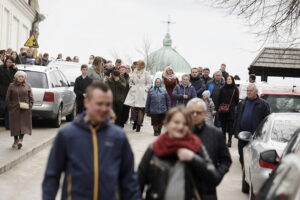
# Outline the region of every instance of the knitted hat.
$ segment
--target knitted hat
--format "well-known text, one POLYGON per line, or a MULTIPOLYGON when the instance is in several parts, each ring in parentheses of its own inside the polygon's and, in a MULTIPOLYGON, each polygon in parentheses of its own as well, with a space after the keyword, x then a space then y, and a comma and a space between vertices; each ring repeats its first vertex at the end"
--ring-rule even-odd
POLYGON ((27 74, 23 71, 17 71, 14 76, 14 78, 19 78, 17 77, 22 76, 26 78, 27 76, 27 74))
POLYGON ((211 95, 209 90, 205 90, 202 94, 203 97, 205 97, 209 98, 210 96, 211 95))

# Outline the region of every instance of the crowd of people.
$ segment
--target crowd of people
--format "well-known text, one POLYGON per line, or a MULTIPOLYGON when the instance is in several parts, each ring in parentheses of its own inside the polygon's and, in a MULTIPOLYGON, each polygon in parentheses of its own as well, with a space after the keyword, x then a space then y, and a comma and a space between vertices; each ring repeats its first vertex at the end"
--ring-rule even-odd
MULTIPOLYGON (((81 75, 75 80, 74 91, 76 95, 77 117, 72 123, 59 131, 51 150, 43 184, 43 199, 55 199, 59 186, 61 174, 65 172, 65 178, 62 195, 64 199, 74 198, 83 199, 114 199, 116 192, 123 199, 141 199, 145 192, 146 199, 179 200, 190 199, 217 200, 216 188, 220 183, 232 164, 229 149, 232 145, 232 137, 243 131, 249 131, 253 133, 258 125, 270 112, 269 104, 258 96, 258 92, 255 82, 255 75, 250 75, 246 99, 239 101, 239 91, 235 82, 239 77, 230 75, 226 70, 226 65, 222 64, 219 70, 210 77, 210 68, 191 68, 191 73, 182 75, 180 82, 172 66, 167 66, 161 76, 153 80, 146 68, 145 62, 141 60, 133 62, 131 66, 124 65, 121 59, 117 59, 114 63, 99 56, 90 55, 89 60, 90 66, 85 64, 81 65, 81 75), (132 151, 123 128, 127 122, 131 122, 133 131, 144 133, 142 129, 145 115, 151 117, 151 124, 153 128, 153 134, 158 137, 148 148, 139 165, 137 174, 134 170, 134 159, 132 151)), ((37 64, 38 57, 33 58, 33 53, 32 49, 27 49, 26 54, 18 54, 12 51, 0 52, 0 107, 5 113, 5 127, 11 130, 11 134, 14 138, 13 148, 21 149, 24 135, 32 132, 31 110, 34 102, 30 85, 26 81, 26 72, 18 71, 15 65, 20 63, 37 64)), ((239 139, 238 144, 241 164, 243 168, 243 154, 242 149, 247 143, 239 139)), ((42 65, 49 63, 49 55, 44 53, 38 62, 42 65)), ((72 59, 67 57, 66 61, 78 62, 80 57, 76 56, 72 59)), ((63 59, 60 53, 56 59, 63 59)))
MULTIPOLYGON (((255 128, 270 112, 268 104, 257 96, 258 92, 255 82, 255 76, 250 76, 246 99, 240 102, 239 91, 235 83, 236 78, 226 73, 226 65, 222 64, 219 71, 215 72, 211 78, 209 68, 193 68, 190 74, 183 75, 180 82, 171 65, 166 67, 161 77, 151 80, 150 74, 145 68, 145 63, 141 60, 133 63, 131 67, 122 65, 122 61, 118 59, 115 66, 106 67, 105 58, 99 64, 98 57, 94 57, 91 69, 87 69, 86 65, 82 65, 82 75, 75 80, 86 79, 89 84, 85 84, 81 91, 80 105, 85 105, 82 110, 86 109, 71 126, 61 131, 54 144, 49 160, 43 184, 43 194, 45 199, 56 196, 59 179, 62 172, 67 173, 66 181, 69 183, 73 174, 77 174, 77 181, 72 182, 77 189, 64 194, 64 198, 72 195, 80 197, 80 180, 84 179, 84 167, 76 168, 71 167, 85 165, 90 170, 94 172, 94 183, 88 182, 89 191, 84 193, 84 197, 98 199, 110 199, 116 192, 115 188, 118 184, 118 195, 123 199, 142 199, 143 195, 145 199, 181 199, 191 199, 214 200, 218 198, 216 189, 230 168, 232 161, 229 149, 232 144, 232 137, 242 131, 249 131, 254 132, 255 128), (154 135, 158 137, 147 149, 139 165, 137 173, 134 172, 133 154, 125 135, 124 131, 111 124, 111 109, 116 115, 115 124, 122 128, 132 118, 132 129, 141 133, 145 114, 151 117, 154 135), (100 153, 99 157, 91 157, 84 163, 78 163, 84 159, 82 154, 76 150, 61 154, 61 149, 71 137, 75 142, 69 148, 74 149, 80 144, 82 149, 90 145, 80 143, 88 135, 79 134, 83 129, 88 130, 93 134, 93 147, 85 151, 93 151, 93 155, 100 153), (94 162, 102 164, 102 178, 98 176, 99 171, 98 167, 89 168, 94 162), (109 142, 108 146, 103 144, 103 140, 109 142), (70 136, 74 132, 78 132, 77 136, 70 136), (69 156, 77 159, 68 160, 69 156), (117 145, 121 148, 112 148, 117 145), (106 188, 104 193, 101 188, 106 188), (109 150, 103 150, 109 146, 109 150), (55 160, 60 160, 56 164, 55 160), (114 172, 119 172, 119 176, 114 172), (226 134, 228 139, 226 143, 226 134), (89 70, 93 70, 92 74, 89 70), (112 170, 111 166, 115 166, 112 170)), ((238 145, 241 164, 243 168, 243 157, 242 148, 248 143, 239 140, 238 145)), ((68 184, 63 187, 68 188, 68 184)))

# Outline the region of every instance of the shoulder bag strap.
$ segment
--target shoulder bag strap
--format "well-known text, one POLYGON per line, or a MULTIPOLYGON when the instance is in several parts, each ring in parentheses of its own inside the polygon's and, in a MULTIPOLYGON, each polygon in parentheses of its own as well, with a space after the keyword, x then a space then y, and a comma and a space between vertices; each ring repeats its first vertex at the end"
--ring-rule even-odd
POLYGON ((233 92, 229 105, 231 105, 233 97, 234 97, 235 92, 236 88, 234 88, 233 92))

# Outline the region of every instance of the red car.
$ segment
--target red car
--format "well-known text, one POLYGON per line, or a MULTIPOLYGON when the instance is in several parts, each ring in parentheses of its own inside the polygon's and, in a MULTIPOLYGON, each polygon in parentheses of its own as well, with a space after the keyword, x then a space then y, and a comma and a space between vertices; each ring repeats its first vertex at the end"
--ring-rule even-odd
POLYGON ((271 110, 272 113, 285 112, 300 112, 300 89, 298 88, 292 87, 274 86, 274 87, 266 89, 262 89, 262 91, 260 95, 260 97, 264 99, 269 103, 271 110))

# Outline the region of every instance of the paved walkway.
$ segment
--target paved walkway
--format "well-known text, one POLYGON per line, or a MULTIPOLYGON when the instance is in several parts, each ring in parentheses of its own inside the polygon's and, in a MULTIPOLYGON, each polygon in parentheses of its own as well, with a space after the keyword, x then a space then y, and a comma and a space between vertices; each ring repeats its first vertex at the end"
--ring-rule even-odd
POLYGON ((29 157, 43 149, 46 146, 51 144, 56 134, 58 129, 46 128, 48 124, 44 123, 40 123, 35 125, 31 136, 25 135, 23 144, 23 148, 21 150, 13 149, 11 148, 13 141, 13 137, 10 136, 10 132, 5 130, 3 127, 0 127, 0 175, 15 166, 29 157))
MULTIPOLYGON (((33 200, 37 200, 41 199, 41 185, 50 149, 50 145, 46 146, 38 153, 33 153, 24 161, 19 163, 12 169, 0 175, 0 192, 1 194, 0 199, 19 200, 28 199, 33 200)), ((27 136, 24 149, 20 151, 10 149, 12 138, 10 137, 8 132, 3 132, 3 129, 0 129, 0 163, 7 163, 8 161, 26 154, 26 152, 31 151, 31 147, 47 141, 51 141, 57 132, 57 129, 49 129, 40 127, 35 129, 32 137, 27 136)), ((230 149, 233 160, 234 161, 229 173, 224 178, 221 184, 218 188, 218 200, 244 200, 249 199, 247 195, 241 193, 241 169, 238 160, 237 143, 235 139, 233 143, 233 148, 230 149)), ((135 156, 135 165, 137 166, 149 144, 157 138, 153 136, 151 125, 150 127, 150 121, 147 117, 141 133, 134 132, 129 124, 125 126, 125 128, 135 156)), ((60 199, 60 195, 58 195, 56 199, 60 199)))

